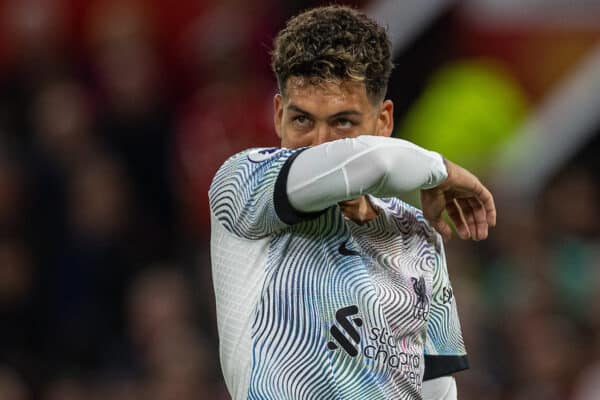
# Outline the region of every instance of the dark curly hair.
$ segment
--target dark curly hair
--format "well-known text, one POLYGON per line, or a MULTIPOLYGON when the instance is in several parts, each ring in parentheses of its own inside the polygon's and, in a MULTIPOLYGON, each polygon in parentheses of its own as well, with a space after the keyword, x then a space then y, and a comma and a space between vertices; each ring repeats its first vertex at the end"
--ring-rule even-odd
POLYGON ((309 10, 290 19, 274 40, 274 49, 272 53, 272 68, 277 78, 280 93, 285 94, 285 85, 290 77, 301 77, 316 85, 331 81, 347 81, 364 82, 369 97, 373 100, 382 100, 386 92, 388 80, 393 66, 391 60, 391 44, 385 29, 361 12, 346 6, 328 6, 309 10))

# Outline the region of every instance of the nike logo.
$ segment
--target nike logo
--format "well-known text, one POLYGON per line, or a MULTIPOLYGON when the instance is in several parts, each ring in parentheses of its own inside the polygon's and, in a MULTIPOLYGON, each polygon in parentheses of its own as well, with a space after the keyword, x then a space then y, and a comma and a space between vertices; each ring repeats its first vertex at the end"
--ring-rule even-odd
POLYGON ((341 255, 348 256, 353 256, 360 255, 360 253, 354 250, 348 249, 346 246, 346 242, 342 242, 339 247, 338 250, 341 255))

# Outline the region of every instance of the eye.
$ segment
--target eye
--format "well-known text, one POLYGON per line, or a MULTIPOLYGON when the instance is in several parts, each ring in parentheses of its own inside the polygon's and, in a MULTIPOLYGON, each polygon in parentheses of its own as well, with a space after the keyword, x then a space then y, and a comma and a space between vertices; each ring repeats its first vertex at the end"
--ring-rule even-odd
POLYGON ((309 118, 305 115, 300 115, 293 117, 293 123, 299 127, 304 128, 309 127, 312 122, 310 118, 309 118))
POLYGON ((336 120, 336 127, 338 128, 345 129, 349 129, 355 126, 356 124, 352 121, 348 119, 344 118, 342 118, 336 120))

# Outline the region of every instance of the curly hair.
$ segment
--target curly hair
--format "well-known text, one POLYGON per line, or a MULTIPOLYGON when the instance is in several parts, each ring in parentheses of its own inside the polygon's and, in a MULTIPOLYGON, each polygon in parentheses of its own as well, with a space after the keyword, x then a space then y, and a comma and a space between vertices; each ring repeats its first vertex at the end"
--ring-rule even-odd
POLYGON ((276 76, 280 93, 285 94, 285 85, 290 77, 300 77, 315 85, 333 81, 345 81, 364 82, 368 96, 373 100, 382 100, 386 94, 388 80, 393 66, 391 59, 391 44, 386 30, 364 14, 349 7, 336 5, 312 9, 304 12, 290 19, 274 40, 274 49, 272 53, 272 68, 276 76))

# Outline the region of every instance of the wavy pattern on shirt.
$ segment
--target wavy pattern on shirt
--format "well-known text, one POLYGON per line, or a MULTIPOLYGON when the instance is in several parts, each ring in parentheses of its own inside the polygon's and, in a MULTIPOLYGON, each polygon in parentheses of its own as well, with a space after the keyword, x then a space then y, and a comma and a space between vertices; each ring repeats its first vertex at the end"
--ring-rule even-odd
MULTIPOLYGON (((412 248, 416 250, 416 257, 421 269, 433 272, 431 283, 427 282, 427 286, 430 290, 430 310, 427 328, 427 339, 425 350, 425 355, 466 355, 466 350, 463 341, 458 313, 455 301, 445 299, 444 289, 452 291, 452 289, 447 270, 446 260, 441 238, 428 224, 421 211, 396 199, 382 199, 381 204, 391 211, 392 221, 403 238, 407 238, 411 243, 403 248, 393 249, 394 241, 388 241, 388 247, 385 251, 390 254, 402 254, 406 252, 406 248, 412 248), (417 243, 421 243, 420 247, 417 243)), ((403 265, 400 259, 396 259, 393 265, 403 265)))
MULTIPOLYGON (((307 399, 418 400, 424 368, 424 350, 428 354, 465 354, 454 305, 444 303, 441 294, 448 283, 442 243, 417 210, 396 199, 371 199, 380 212, 377 218, 363 225, 356 224, 346 219, 336 205, 316 218, 293 226, 286 226, 276 215, 273 200, 273 188, 281 167, 292 152, 287 150, 259 163, 249 161, 245 153, 228 160, 215 177, 210 194, 212 211, 226 230, 237 236, 248 239, 262 238, 268 252, 260 271, 264 277, 248 320, 238 322, 248 326, 251 337, 251 360, 247 398, 253 400, 307 399), (336 318, 336 312, 354 305, 359 312, 347 321, 359 335, 357 342, 336 318), (358 353, 354 357, 335 339, 331 330, 335 325, 358 353), (342 244, 347 251, 341 253, 342 244)), ((227 252, 215 246, 215 260, 226 262, 227 252)), ((248 250, 259 241, 247 240, 248 250)), ((224 238, 219 244, 225 250, 228 242, 224 238)))
POLYGON ((327 349, 327 343, 330 339, 329 328, 335 321, 335 311, 346 306, 359 303, 359 309, 365 311, 361 317, 366 319, 366 326, 374 322, 368 319, 377 314, 379 304, 376 294, 372 290, 367 272, 359 266, 361 260, 357 257, 344 257, 336 254, 339 238, 341 233, 350 234, 339 215, 339 210, 333 209, 316 220, 294 227, 294 236, 283 235, 274 239, 267 267, 267 277, 253 327, 254 345, 254 357, 252 382, 248 399, 379 399, 386 398, 386 371, 382 370, 378 374, 367 368, 363 357, 351 357, 342 351, 333 352, 327 349), (295 254, 282 259, 280 254, 295 254), (306 254, 311 254, 310 261, 306 259, 306 254), (322 257, 313 256, 321 253, 322 257))
POLYGON ((277 153, 273 157, 260 162, 253 162, 248 159, 249 154, 259 149, 251 149, 235 155, 225 162, 215 175, 209 191, 209 200, 212 211, 227 230, 241 237, 249 239, 258 239, 287 226, 277 217, 272 199, 274 185, 281 167, 285 162, 295 151, 286 149, 277 153))

